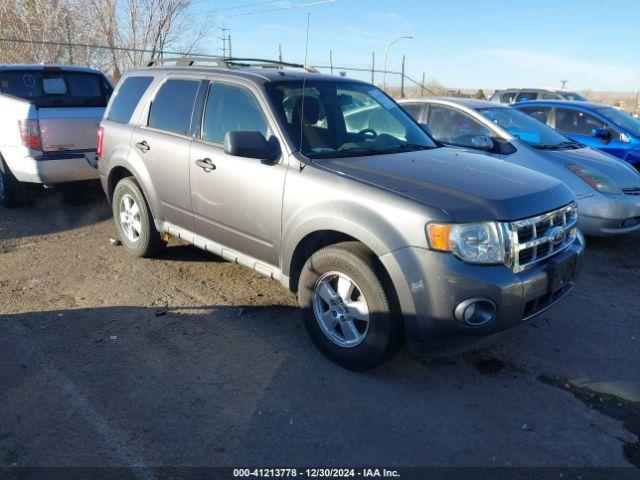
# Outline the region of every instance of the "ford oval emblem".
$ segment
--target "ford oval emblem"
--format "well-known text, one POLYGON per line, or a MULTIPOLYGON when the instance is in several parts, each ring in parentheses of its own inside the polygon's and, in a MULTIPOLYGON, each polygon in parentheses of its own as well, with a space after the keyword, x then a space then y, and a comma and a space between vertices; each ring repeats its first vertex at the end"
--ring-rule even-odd
POLYGON ((553 227, 547 231, 546 235, 552 245, 555 247, 559 245, 563 242, 564 238, 564 230, 560 227, 553 227))

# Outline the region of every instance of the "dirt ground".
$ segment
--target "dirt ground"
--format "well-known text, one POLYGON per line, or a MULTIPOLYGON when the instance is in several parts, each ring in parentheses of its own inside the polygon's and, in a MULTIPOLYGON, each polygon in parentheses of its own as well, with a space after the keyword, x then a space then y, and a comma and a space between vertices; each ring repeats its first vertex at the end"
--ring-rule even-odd
POLYGON ((99 190, 72 195, 45 190, 30 207, 0 211, 0 466, 136 466, 150 473, 159 466, 343 466, 348 465, 494 467, 640 467, 640 371, 638 367, 640 340, 640 235, 588 240, 588 252, 578 289, 567 301, 518 329, 508 332, 489 348, 445 360, 428 360, 405 350, 382 367, 366 373, 348 372, 326 361, 307 340, 294 296, 272 281, 196 249, 174 243, 157 259, 137 259, 108 241, 114 234, 110 209, 99 190))

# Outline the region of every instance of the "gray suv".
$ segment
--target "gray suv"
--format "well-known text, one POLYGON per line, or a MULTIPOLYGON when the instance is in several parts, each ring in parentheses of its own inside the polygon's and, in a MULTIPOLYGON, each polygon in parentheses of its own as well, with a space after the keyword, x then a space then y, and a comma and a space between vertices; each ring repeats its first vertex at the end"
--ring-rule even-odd
POLYGON ((99 130, 99 172, 104 189, 112 205, 116 228, 124 247, 138 256, 151 256, 160 250, 170 235, 272 278, 297 294, 311 340, 329 358, 348 369, 363 370, 381 363, 399 349, 405 339, 416 352, 432 356, 454 354, 520 324, 564 298, 572 290, 585 243, 576 226, 576 209, 573 193, 561 182, 545 175, 482 155, 442 147, 387 95, 368 83, 317 74, 276 63, 220 60, 213 66, 198 65, 197 60, 181 59, 175 66, 162 61, 126 74, 117 87, 99 130))

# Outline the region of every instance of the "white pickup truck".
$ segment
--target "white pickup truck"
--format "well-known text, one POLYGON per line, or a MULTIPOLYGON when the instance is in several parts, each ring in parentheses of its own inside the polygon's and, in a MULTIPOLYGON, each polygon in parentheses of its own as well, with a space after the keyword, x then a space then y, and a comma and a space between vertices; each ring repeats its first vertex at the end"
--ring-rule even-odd
POLYGON ((0 65, 0 204, 7 207, 19 206, 26 198, 25 183, 50 185, 60 183, 99 179, 96 161, 97 141, 97 128, 113 89, 111 84, 104 74, 97 70, 79 67, 38 65, 0 65))

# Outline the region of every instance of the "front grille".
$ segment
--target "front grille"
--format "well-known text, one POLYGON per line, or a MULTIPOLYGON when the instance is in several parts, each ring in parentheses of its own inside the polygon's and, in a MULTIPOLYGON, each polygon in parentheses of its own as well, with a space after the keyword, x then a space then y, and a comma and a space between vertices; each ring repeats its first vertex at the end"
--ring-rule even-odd
POLYGON ((624 194, 631 195, 635 195, 640 196, 640 187, 635 187, 633 188, 628 188, 622 189, 622 191, 624 194))
POLYGON ((566 207, 538 216, 509 223, 508 226, 510 241, 511 262, 513 270, 517 272, 525 270, 553 256, 568 247, 575 239, 577 235, 577 211, 576 204, 572 203, 566 207))

